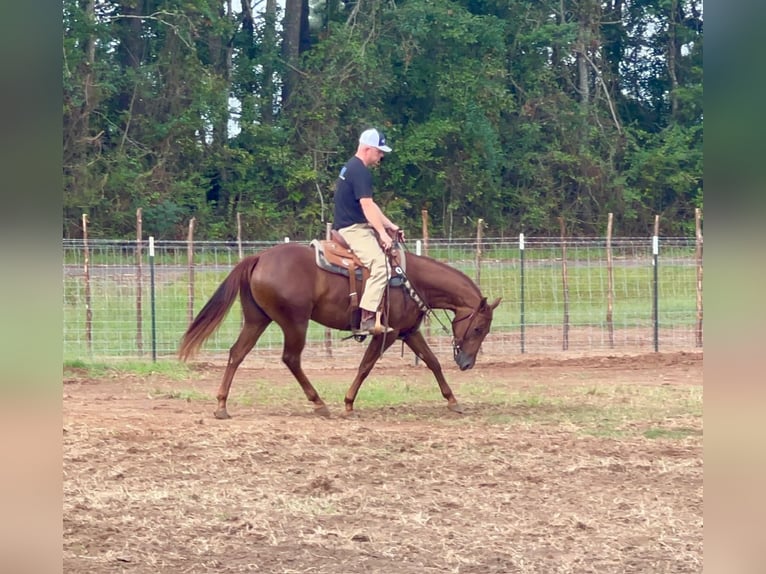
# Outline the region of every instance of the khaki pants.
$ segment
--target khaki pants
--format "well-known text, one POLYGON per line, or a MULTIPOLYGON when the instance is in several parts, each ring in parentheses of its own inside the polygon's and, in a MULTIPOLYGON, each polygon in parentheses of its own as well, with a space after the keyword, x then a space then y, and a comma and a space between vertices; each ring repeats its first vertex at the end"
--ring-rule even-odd
POLYGON ((338 230, 361 261, 370 271, 370 275, 363 292, 359 305, 363 309, 370 311, 377 311, 382 299, 390 274, 387 257, 380 246, 374 231, 368 224, 354 224, 338 230))

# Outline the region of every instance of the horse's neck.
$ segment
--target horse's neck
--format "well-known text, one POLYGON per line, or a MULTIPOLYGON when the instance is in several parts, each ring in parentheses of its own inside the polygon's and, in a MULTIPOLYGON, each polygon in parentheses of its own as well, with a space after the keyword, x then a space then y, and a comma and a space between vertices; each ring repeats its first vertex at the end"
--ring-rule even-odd
MULTIPOLYGON (((416 264, 412 266, 412 259, 408 259, 409 263, 408 275, 412 278, 428 306, 435 309, 446 309, 454 311, 460 307, 475 307, 482 297, 476 285, 464 274, 448 265, 426 257, 418 257, 416 264)), ((408 257, 413 257, 408 253, 408 257)))

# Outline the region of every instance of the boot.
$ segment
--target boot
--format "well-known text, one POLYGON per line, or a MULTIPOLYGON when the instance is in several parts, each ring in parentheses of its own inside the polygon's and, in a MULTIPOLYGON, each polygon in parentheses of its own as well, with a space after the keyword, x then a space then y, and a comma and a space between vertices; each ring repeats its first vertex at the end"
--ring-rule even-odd
POLYGON ((361 320, 359 330, 368 333, 373 333, 375 328, 376 320, 376 313, 362 308, 361 320))
POLYGON ((385 329, 381 322, 381 312, 373 312, 362 308, 362 312, 359 330, 360 333, 371 334, 375 335, 381 333, 394 331, 389 327, 385 329))

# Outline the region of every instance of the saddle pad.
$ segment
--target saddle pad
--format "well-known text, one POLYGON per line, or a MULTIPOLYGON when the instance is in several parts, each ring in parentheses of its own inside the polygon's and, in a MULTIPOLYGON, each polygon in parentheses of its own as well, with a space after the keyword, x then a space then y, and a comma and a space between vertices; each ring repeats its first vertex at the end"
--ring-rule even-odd
MULTIPOLYGON (((314 248, 315 254, 315 261, 317 266, 329 272, 342 275, 348 277, 349 271, 347 267, 329 261, 325 253, 325 247, 327 240, 322 241, 315 239, 310 242, 310 246, 314 248)), ((389 282, 391 286, 401 286, 404 282, 404 277, 392 269, 392 276, 389 282)), ((355 271, 355 275, 360 281, 362 278, 362 267, 360 263, 355 271)), ((399 252, 401 262, 401 266, 404 271, 405 267, 405 262, 404 251, 399 252)), ((344 261, 341 256, 340 261, 344 261)))
MULTIPOLYGON (((310 242, 310 246, 314 248, 316 265, 321 268, 329 272, 349 277, 349 272, 348 268, 341 265, 330 262, 327 258, 324 251, 324 242, 316 239, 315 239, 310 242)), ((355 275, 360 281, 362 278, 362 267, 360 264, 355 271, 355 275)), ((348 264, 350 264, 350 259, 348 264)))

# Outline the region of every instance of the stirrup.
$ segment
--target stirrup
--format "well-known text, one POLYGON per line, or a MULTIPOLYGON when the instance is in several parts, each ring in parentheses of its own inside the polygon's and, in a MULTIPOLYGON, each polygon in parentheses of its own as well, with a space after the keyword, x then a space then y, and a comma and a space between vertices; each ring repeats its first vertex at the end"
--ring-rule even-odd
POLYGON ((374 319, 370 318, 360 321, 360 325, 358 329, 354 330, 355 334, 370 334, 375 335, 387 333, 394 331, 394 329, 388 326, 384 326, 381 321, 382 313, 378 310, 375 314, 374 319))

